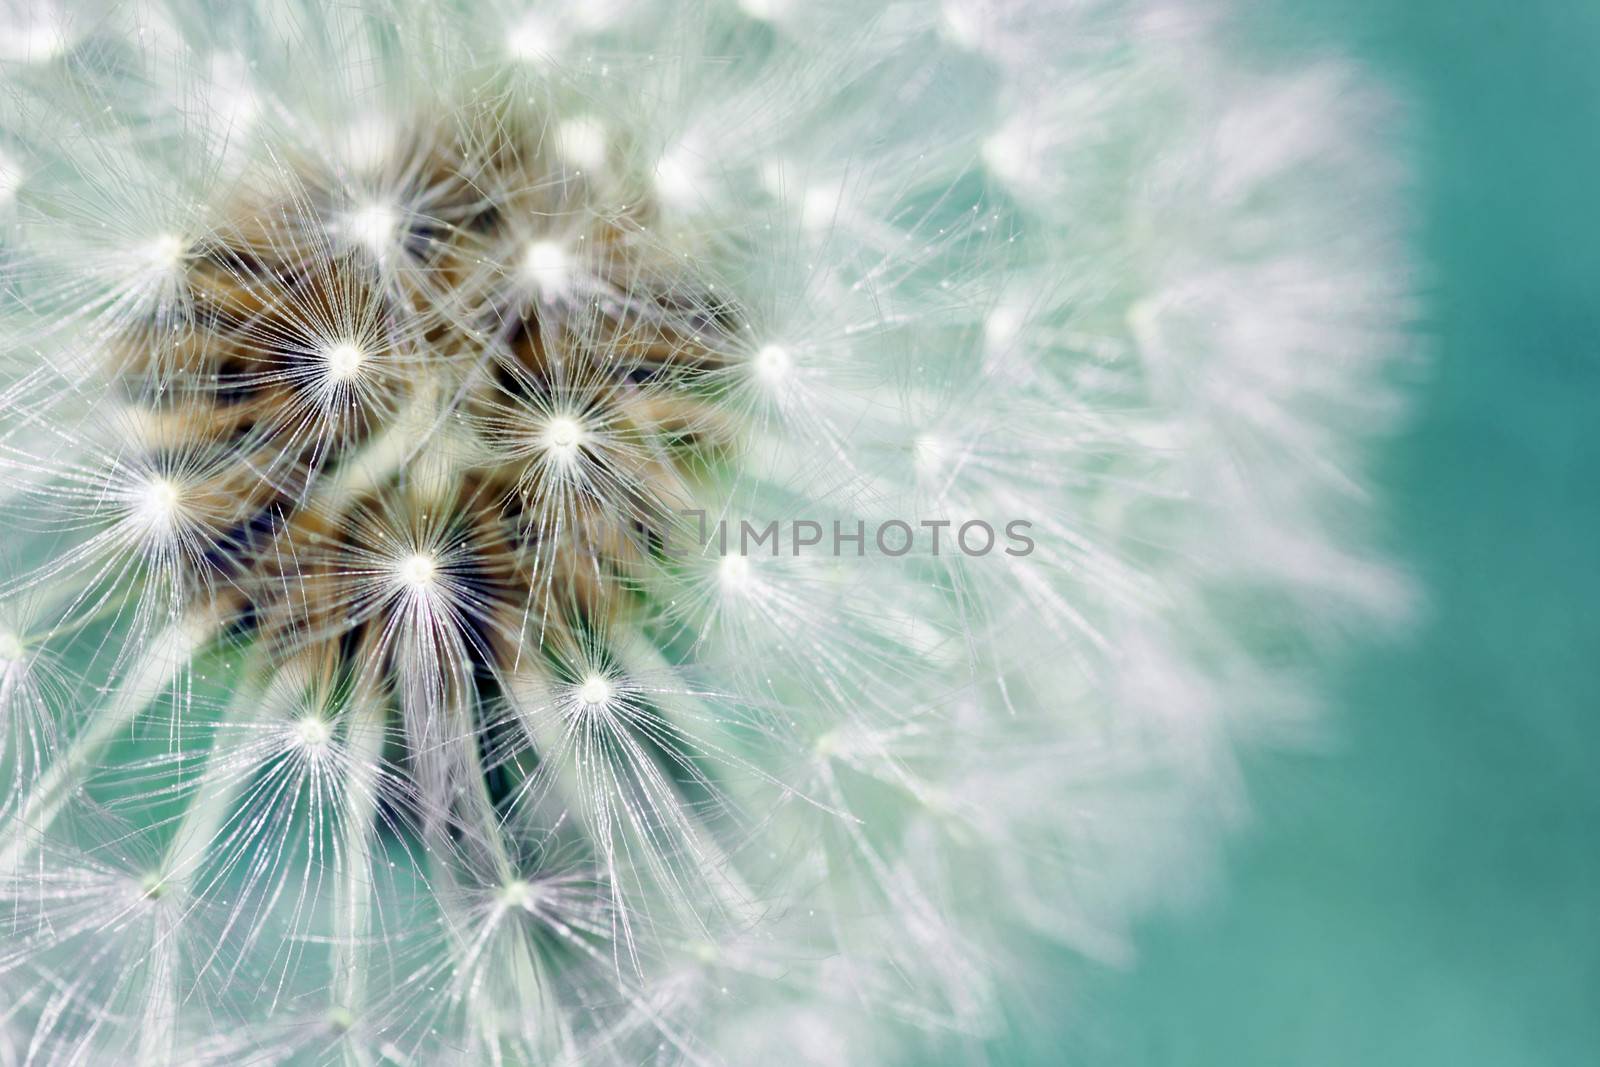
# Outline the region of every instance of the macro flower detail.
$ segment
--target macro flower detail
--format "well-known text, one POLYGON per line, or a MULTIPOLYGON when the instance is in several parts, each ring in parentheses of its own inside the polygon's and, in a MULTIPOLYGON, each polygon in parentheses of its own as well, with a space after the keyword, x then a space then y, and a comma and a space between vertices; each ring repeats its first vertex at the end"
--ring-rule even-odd
POLYGON ((1211 831, 1234 811, 1233 745, 1303 719, 1316 702, 1305 672, 1344 627, 1402 611, 1404 583, 1362 548, 1362 448, 1400 409, 1391 384, 1408 290, 1391 235, 1395 173, 1382 154, 1383 99, 1332 60, 1288 72, 1224 49, 1226 21, 1206 4, 840 4, 85 2, 16 5, 0 18, 0 523, 0 1003, 0 1061, 24 1063, 912 1063, 953 1049, 973 1060, 1007 1020, 1042 941, 1099 961, 1127 954, 1126 922, 1205 860, 1211 831))

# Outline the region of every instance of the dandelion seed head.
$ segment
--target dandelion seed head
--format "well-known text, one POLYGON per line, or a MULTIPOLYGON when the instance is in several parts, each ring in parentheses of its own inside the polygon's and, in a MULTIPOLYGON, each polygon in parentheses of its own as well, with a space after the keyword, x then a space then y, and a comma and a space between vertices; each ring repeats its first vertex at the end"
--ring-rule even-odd
POLYGON ((775 22, 782 20, 790 12, 791 0, 738 0, 738 6, 747 16, 758 21, 775 22))
POLYGON ((749 559, 740 555, 732 555, 723 558, 718 565, 717 576, 722 589, 729 594, 743 594, 749 590, 753 580, 752 569, 749 559))
POLYGON ((826 234, 833 226, 843 212, 843 194, 840 188, 817 185, 807 189, 801 198, 800 211, 802 222, 807 230, 817 234, 826 234))
POLYGON ((577 689, 576 693, 578 701, 587 706, 598 706, 607 704, 614 697, 614 686, 604 675, 594 674, 586 678, 577 689))
POLYGON ((157 475, 145 480, 135 491, 132 510, 132 519, 143 529, 154 532, 164 532, 172 530, 176 525, 182 513, 184 495, 180 486, 168 477, 157 475))
POLYGON ((707 194, 707 180, 704 163, 688 144, 680 143, 673 146, 661 155, 654 168, 655 189, 665 203, 679 209, 687 209, 698 205, 707 194))
POLYGON ((549 64, 561 48, 563 41, 558 25, 537 11, 529 11, 511 25, 506 34, 505 41, 507 52, 512 58, 526 63, 542 66, 549 64))
POLYGON ((351 241, 375 254, 382 254, 393 246, 400 223, 399 212, 391 205, 378 202, 369 202, 359 206, 349 213, 345 222, 345 230, 351 241))
POLYGON ((1013 302, 1003 302, 996 305, 985 317, 983 327, 985 350, 991 357, 1005 352, 1014 344, 1021 333, 1026 321, 1026 309, 1013 302))
POLYGON ((318 749, 328 744, 332 736, 331 728, 328 722, 316 714, 307 714, 299 719, 294 726, 295 737, 299 744, 308 749, 318 749))
POLYGON ((501 900, 506 908, 517 908, 531 912, 538 907, 540 896, 538 887, 523 879, 514 879, 505 884, 501 892, 501 900))
POLYGON ((542 434, 542 442, 551 455, 559 460, 569 462, 574 459, 586 436, 583 424, 577 417, 559 415, 550 419, 546 424, 542 434))
POLYGON ((608 132, 603 123, 593 117, 580 117, 562 121, 556 128, 557 150, 563 159, 574 166, 588 170, 597 170, 605 163, 609 138, 608 132))
POLYGON ((767 344, 760 347, 755 353, 752 363, 754 373, 757 380, 768 389, 776 389, 789 379, 793 366, 793 360, 789 348, 778 344, 767 344))
POLYGON ((1025 181, 1032 174, 1037 150, 1036 140, 1041 134, 1023 120, 1019 118, 1009 120, 982 142, 982 157, 990 172, 1002 182, 1017 183, 1025 181))
POLYGON ((541 239, 533 242, 527 248, 521 264, 523 277, 537 289, 541 296, 547 299, 560 294, 570 285, 571 257, 567 250, 559 242, 541 239))
POLYGON ((925 433, 916 437, 913 446, 914 462, 919 473, 928 476, 936 475, 942 471, 949 459, 949 447, 943 439, 933 434, 925 433))
POLYGON ((328 378, 334 382, 343 383, 352 381, 360 376, 368 357, 359 344, 348 341, 341 341, 323 348, 321 357, 328 378))
POLYGON ((188 246, 186 241, 177 234, 167 233, 153 238, 138 249, 137 258, 152 270, 164 274, 176 273, 182 265, 188 246))
POLYGON ((398 563, 396 570, 397 578, 404 586, 418 590, 426 589, 434 583, 438 567, 437 561, 432 554, 419 552, 407 556, 398 563))
POLYGON ((0 574, 0 904, 13 915, 8 975, 62 975, 6 1018, 39 1062, 651 1062, 922 1062, 950 1044, 979 1049, 1005 1020, 1013 936, 1107 956, 1191 839, 1239 721, 1315 704, 1283 662, 1285 633, 1315 654, 1395 587, 1391 574, 1322 520, 1360 501, 1362 442, 1400 406, 1386 390, 1388 326, 1405 306, 1379 208, 1391 170, 1368 152, 1378 121, 1344 68, 1255 73, 1189 18, 1156 29, 1139 3, 894 5, 869 21, 848 3, 346 3, 325 11, 251 0, 237 17, 151 0, 127 20, 85 3, 35 5, 0 31, 0 204, 13 202, 6 268, 14 342, 0 366, 0 504, 18 534, 0 574), (974 555, 968 522, 988 525, 996 544, 974 555))

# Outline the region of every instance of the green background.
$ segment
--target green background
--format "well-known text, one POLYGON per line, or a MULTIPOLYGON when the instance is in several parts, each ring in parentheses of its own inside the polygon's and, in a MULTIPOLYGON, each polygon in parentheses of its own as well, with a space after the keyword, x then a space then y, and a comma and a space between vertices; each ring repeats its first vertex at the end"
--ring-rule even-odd
POLYGON ((1155 918, 1140 929, 1138 967, 1073 990, 1063 1017, 1075 1033, 1027 1062, 1145 1065, 1556 1065, 1600 1063, 1600 491, 1600 2, 1596 0, 1306 0, 1287 13, 1281 33, 1353 52, 1393 83, 1413 108, 1427 324, 1435 362, 1410 427, 1386 452, 1380 472, 1394 546, 1426 587, 1428 615, 1406 645, 1362 650, 1332 678, 1334 746, 1317 756, 1255 756, 1248 765, 1255 821, 1229 848, 1226 884, 1198 911, 1155 918))

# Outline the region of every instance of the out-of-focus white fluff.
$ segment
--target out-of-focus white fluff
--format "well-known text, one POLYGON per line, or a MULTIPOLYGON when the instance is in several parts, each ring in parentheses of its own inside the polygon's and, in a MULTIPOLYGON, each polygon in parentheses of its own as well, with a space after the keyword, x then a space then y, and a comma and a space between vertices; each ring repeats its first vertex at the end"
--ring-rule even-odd
MULTIPOLYGON (((1403 611, 1404 583, 1364 551, 1363 448, 1400 414, 1393 379, 1408 310, 1384 100, 1336 59, 1273 67, 1244 50, 1219 6, 1170 2, 432 2, 29 2, 0 12, 0 522, 9 532, 0 579, 1 1063, 912 1063, 939 1049, 977 1060, 1051 944, 1098 959, 1124 959, 1128 919, 1201 874, 1213 832, 1236 812, 1235 747, 1307 720, 1313 671, 1344 629, 1403 611), (460 275, 558 314, 599 288, 583 228, 649 201, 642 290, 663 278, 739 315, 708 406, 744 443, 673 489, 716 520, 1032 522, 1029 556, 854 553, 653 562, 635 579, 643 613, 565 638, 530 623, 488 695, 474 679, 480 588, 451 569, 471 545, 445 521, 415 530, 412 499, 367 506, 351 619, 379 619, 398 682, 316 671, 220 613, 231 578, 221 534, 256 456, 165 447, 158 400, 130 404, 102 354, 113 345, 160 349, 191 322, 186 265, 211 236, 237 227, 237 190, 275 184, 326 228, 306 239, 332 256, 367 256, 382 284, 335 302, 295 442, 331 454, 347 413, 398 427, 371 474, 321 474, 324 496, 449 483, 503 443, 445 390, 394 401, 389 381, 428 380, 433 319, 400 322, 393 294, 423 292, 439 322, 466 323, 450 286, 401 254, 398 234, 430 209, 393 164, 396 143, 448 130, 463 102, 491 97, 533 119, 545 154, 596 192, 571 216, 530 214, 507 223, 519 243, 482 247, 460 275), (402 361, 384 367, 334 343, 376 317, 402 361)), ((638 463, 633 432, 565 421, 583 385, 528 403, 546 534, 587 492, 621 511, 625 482, 573 472, 572 448, 638 463)), ((310 562, 273 572, 293 586, 310 562)))

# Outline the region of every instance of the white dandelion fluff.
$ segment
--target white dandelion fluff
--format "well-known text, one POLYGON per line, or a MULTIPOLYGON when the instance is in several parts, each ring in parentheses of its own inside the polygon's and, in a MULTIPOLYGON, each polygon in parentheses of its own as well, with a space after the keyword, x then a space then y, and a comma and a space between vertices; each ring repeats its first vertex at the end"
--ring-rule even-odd
POLYGON ((0 739, 0 1061, 24 1063, 914 1063, 953 1047, 980 1059, 1046 942, 1099 961, 1127 957, 1127 922, 1203 865, 1214 830, 1235 812, 1234 745, 1300 721, 1316 704, 1306 673, 1346 629, 1402 610, 1405 584, 1364 546, 1363 450, 1401 411, 1393 382, 1409 308, 1384 98, 1334 59, 1283 69, 1235 45, 1220 5, 1161 2, 740 3, 66 0, 0 12, 0 739))

